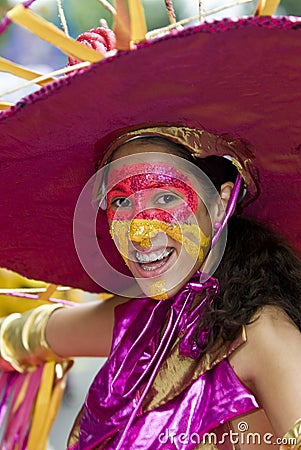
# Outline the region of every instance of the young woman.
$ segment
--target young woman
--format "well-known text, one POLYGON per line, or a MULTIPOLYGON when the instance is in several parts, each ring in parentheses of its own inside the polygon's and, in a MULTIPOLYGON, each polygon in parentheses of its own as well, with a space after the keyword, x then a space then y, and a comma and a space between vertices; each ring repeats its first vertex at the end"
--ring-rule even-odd
MULTIPOLYGON (((160 444, 169 443, 180 449, 179 437, 192 449, 204 432, 215 431, 218 440, 228 433, 228 444, 268 446, 268 433, 272 433, 274 444, 300 417, 300 359, 297 355, 301 353, 301 279, 300 262, 289 247, 262 225, 244 217, 234 215, 229 222, 226 250, 214 275, 219 281, 219 292, 214 278, 208 278, 203 287, 199 280, 210 254, 212 227, 208 210, 196 191, 204 198, 205 185, 185 163, 172 155, 181 156, 203 170, 212 179, 224 206, 228 204, 237 174, 235 167, 227 158, 212 157, 196 160, 184 147, 158 137, 141 137, 122 144, 113 154, 113 168, 109 170, 107 184, 107 212, 112 234, 128 266, 146 295, 158 299, 163 311, 152 298, 132 300, 116 311, 117 319, 111 356, 92 386, 82 413, 81 445, 101 448, 101 443, 106 442, 109 448, 160 448, 160 444), (161 352, 165 352, 159 366, 156 350, 172 315, 171 311, 183 316, 161 352), (230 430, 237 433, 244 422, 249 425, 248 442, 231 442, 230 430), (184 313, 180 311, 186 299, 189 281, 197 285, 184 313), (157 314, 155 323, 149 323, 152 314, 157 314), (199 228, 199 240, 195 239, 195 227, 199 228), (209 427, 218 423, 222 424, 218 430, 209 427), (263 410, 244 416, 259 407, 263 410), (135 418, 131 415, 138 403, 135 418), (177 226, 183 230, 180 239, 177 226), (226 364, 227 370, 223 373, 222 364, 226 364), (197 257, 194 247, 198 243, 197 257), (192 323, 187 324, 189 314, 192 323)), ((117 297, 111 304, 87 306, 85 321, 80 310, 59 310, 51 316, 46 329, 46 336, 52 348, 63 357, 73 354, 109 354, 113 317, 112 308, 118 301, 117 297), (98 329, 106 329, 105 340, 95 338, 98 329), (92 317, 95 328, 90 327, 92 317)), ((215 203, 215 220, 221 220, 220 204, 215 203)))
MULTIPOLYGON (((213 253, 214 234, 224 227, 229 201, 233 203, 233 188, 240 176, 232 162, 222 157, 195 158, 191 154, 190 149, 155 134, 139 137, 139 131, 116 147, 110 155, 102 185, 103 194, 106 198, 106 212, 112 236, 121 254, 144 294, 136 299, 117 297, 102 304, 97 303, 66 309, 50 307, 46 322, 46 340, 51 349, 60 358, 88 355, 109 357, 90 389, 70 442, 70 448, 188 448, 201 448, 206 445, 219 448, 249 448, 258 448, 282 442, 278 439, 295 423, 299 426, 301 414, 300 370, 301 338, 301 264, 290 248, 264 226, 235 213, 229 221, 225 254, 213 253), (216 259, 221 259, 212 277, 207 268, 216 267, 216 259), (207 174, 216 189, 205 180, 207 174)), ((236 200, 245 189, 236 187, 236 200)), ((39 347, 32 352, 40 358, 39 347)))

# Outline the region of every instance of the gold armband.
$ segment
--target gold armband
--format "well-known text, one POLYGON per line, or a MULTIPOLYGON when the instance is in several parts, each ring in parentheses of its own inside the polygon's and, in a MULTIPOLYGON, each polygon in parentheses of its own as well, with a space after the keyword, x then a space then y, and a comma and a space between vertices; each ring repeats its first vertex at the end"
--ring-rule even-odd
POLYGON ((289 431, 283 436, 282 441, 283 442, 281 446, 280 445, 280 450, 301 450, 301 418, 295 422, 295 423, 289 431))
POLYGON ((49 318, 54 311, 64 306, 57 304, 46 304, 21 314, 17 313, 12 314, 4 318, 0 319, 0 356, 19 372, 24 372, 31 367, 35 367, 45 361, 52 360, 60 361, 64 360, 54 353, 45 339, 45 329, 49 318))

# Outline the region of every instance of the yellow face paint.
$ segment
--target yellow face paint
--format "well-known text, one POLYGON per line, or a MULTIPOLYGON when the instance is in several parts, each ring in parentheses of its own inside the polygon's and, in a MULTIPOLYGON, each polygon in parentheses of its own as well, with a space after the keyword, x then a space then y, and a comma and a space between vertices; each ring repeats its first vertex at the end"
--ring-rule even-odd
POLYGON ((128 265, 129 253, 129 241, 135 242, 144 247, 151 247, 151 239, 155 237, 158 233, 162 232, 166 234, 176 241, 182 244, 187 253, 193 258, 197 260, 201 263, 204 258, 204 251, 208 246, 210 242, 210 238, 206 236, 197 224, 174 224, 154 219, 134 219, 131 221, 112 220, 110 228, 110 232, 113 239, 118 241, 118 248, 127 265, 128 265), (193 240, 190 236, 194 238, 193 240))
POLYGON ((196 216, 199 212, 199 201, 198 196, 190 181, 184 173, 168 164, 160 162, 160 164, 144 162, 115 169, 109 174, 107 199, 108 203, 107 215, 110 225, 110 232, 121 255, 141 286, 143 291, 153 298, 160 300, 168 298, 171 287, 181 278, 188 276, 191 270, 196 270, 204 260, 206 250, 210 243, 210 236, 206 236, 198 224, 196 216), (168 265, 168 269, 160 271, 160 264, 156 269, 151 265, 147 267, 142 263, 137 267, 136 252, 144 248, 154 246, 158 248, 158 243, 162 241, 162 237, 156 238, 160 232, 178 244, 168 243, 174 252, 173 262, 174 260, 175 270, 170 271, 174 266, 168 265))
POLYGON ((166 280, 162 279, 163 280, 159 280, 152 283, 149 288, 149 296, 157 300, 165 300, 168 298, 167 289, 167 284, 166 280))

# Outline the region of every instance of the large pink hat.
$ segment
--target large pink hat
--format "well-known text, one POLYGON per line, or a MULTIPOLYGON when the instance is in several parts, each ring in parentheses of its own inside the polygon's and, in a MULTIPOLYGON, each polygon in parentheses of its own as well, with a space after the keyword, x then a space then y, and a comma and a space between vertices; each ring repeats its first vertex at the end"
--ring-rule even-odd
MULTIPOLYGON (((1 186, 0 265, 32 278, 98 292, 106 288, 90 278, 79 260, 73 239, 73 217, 78 198, 112 141, 124 133, 141 128, 179 126, 204 130, 218 137, 243 142, 242 152, 235 155, 242 165, 248 160, 259 184, 260 196, 245 209, 245 214, 261 219, 280 232, 300 251, 301 247, 301 202, 300 198, 301 176, 301 22, 296 18, 251 17, 233 20, 227 19, 207 22, 178 31, 172 31, 160 38, 144 41, 130 50, 123 51, 48 84, 35 93, 21 100, 17 104, 0 115, 0 180, 1 186), (247 149, 248 157, 243 153, 247 149)), ((97 225, 99 245, 109 264, 122 273, 128 272, 109 234, 105 213, 100 210, 97 225)), ((204 146, 199 155, 232 153, 230 149, 204 146)), ((83 238, 88 252, 90 236, 83 225, 83 238)))

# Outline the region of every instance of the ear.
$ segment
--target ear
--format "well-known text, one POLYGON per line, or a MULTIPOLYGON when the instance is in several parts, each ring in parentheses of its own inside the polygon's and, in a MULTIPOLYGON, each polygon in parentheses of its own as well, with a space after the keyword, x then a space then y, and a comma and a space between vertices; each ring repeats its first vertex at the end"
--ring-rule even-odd
POLYGON ((220 190, 220 196, 224 207, 226 210, 227 205, 231 195, 232 190, 234 186, 234 183, 230 181, 223 183, 220 190))
POLYGON ((228 181, 221 185, 220 191, 220 195, 221 201, 219 204, 217 216, 218 216, 218 220, 222 219, 225 213, 226 208, 231 195, 232 190, 234 186, 234 182, 228 181))

